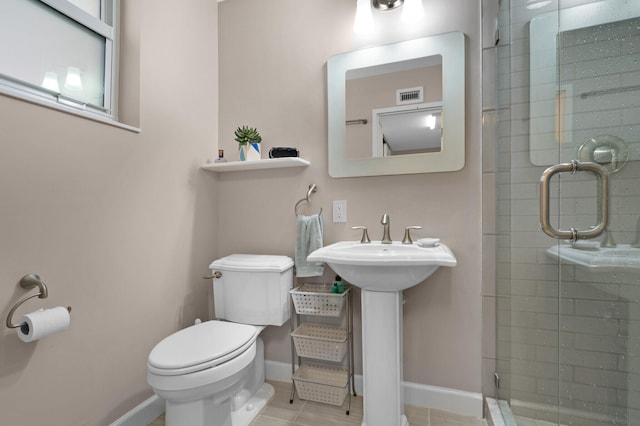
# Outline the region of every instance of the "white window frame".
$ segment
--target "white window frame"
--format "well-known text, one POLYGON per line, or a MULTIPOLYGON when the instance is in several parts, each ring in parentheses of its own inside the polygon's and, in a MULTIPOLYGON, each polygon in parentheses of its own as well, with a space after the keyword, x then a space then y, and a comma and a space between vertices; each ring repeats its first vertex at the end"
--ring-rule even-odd
POLYGON ((117 122, 117 100, 118 40, 119 6, 120 0, 101 0, 101 17, 97 18, 67 0, 38 0, 74 21, 89 30, 105 38, 104 61, 104 106, 94 105, 18 79, 13 78, 0 72, 0 93, 16 98, 99 121, 124 127, 130 127, 117 122))

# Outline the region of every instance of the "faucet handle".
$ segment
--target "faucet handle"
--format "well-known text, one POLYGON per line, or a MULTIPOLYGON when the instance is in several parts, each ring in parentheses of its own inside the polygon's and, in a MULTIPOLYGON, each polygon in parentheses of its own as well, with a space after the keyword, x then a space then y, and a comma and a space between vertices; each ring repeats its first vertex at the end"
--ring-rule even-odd
POLYGON ((352 229, 357 230, 359 229, 363 231, 361 241, 359 242, 364 243, 370 243, 371 241, 368 235, 367 228, 364 226, 353 226, 352 229))
POLYGON ((412 244, 413 242, 410 235, 410 230, 415 229, 422 229, 422 226, 408 226, 405 228, 405 232, 404 237, 402 241, 403 244, 412 244))

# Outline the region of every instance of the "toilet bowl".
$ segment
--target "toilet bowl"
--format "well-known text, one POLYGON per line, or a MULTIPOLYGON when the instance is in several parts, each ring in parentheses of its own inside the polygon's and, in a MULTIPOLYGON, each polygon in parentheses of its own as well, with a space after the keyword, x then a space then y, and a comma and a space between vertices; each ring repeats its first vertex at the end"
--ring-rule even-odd
MULTIPOLYGON (((261 342, 258 337, 261 327, 213 320, 195 325, 182 330, 164 339, 154 348, 149 356, 147 381, 158 395, 166 401, 166 410, 165 419, 167 425, 204 425, 207 418, 216 418, 215 425, 235 425, 232 420, 232 413, 239 410, 245 401, 238 402, 236 395, 253 395, 257 389, 246 389, 253 375, 260 374, 260 368, 256 368, 256 356, 258 346, 263 350, 261 342)), ((263 355, 257 358, 263 362, 263 355)))
POLYGON ((290 258, 282 256, 232 255, 213 262, 210 267, 216 272, 220 272, 214 282, 215 311, 234 321, 213 320, 200 323, 179 331, 165 338, 154 347, 149 356, 147 364, 147 381, 157 395, 166 401, 165 422, 167 426, 247 426, 274 393, 273 388, 265 382, 264 347, 259 335, 266 325, 281 325, 289 319, 288 300, 281 300, 291 287, 293 262, 290 258), (244 317, 248 323, 240 322, 244 317))

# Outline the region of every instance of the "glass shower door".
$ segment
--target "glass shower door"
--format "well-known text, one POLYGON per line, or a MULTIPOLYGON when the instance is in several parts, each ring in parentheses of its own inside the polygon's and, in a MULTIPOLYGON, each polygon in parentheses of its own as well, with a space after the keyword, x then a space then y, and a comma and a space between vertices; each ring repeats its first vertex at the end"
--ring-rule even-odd
POLYGON ((640 162, 640 1, 609 0, 596 2, 573 0, 547 1, 513 0, 502 8, 502 22, 508 21, 510 38, 499 54, 502 124, 499 130, 498 155, 499 160, 498 253, 497 369, 502 381, 498 393, 506 420, 521 425, 537 424, 590 425, 640 425, 640 162), (603 190, 602 179, 590 172, 558 173, 549 180, 549 223, 556 229, 590 232, 603 218, 603 205, 608 213, 606 230, 597 238, 572 241, 553 239, 540 230, 540 176, 550 167, 575 161, 579 164, 597 163, 608 172, 608 183, 603 190))

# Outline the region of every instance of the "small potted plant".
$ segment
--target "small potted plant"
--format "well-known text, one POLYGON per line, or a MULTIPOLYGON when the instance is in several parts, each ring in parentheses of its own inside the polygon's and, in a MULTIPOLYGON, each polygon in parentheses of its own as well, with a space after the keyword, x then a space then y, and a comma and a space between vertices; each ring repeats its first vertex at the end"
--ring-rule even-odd
POLYGON ((235 139, 239 144, 240 160, 243 161, 260 160, 261 156, 260 151, 260 143, 262 139, 257 129, 246 126, 242 126, 237 128, 234 133, 235 135, 235 139))

